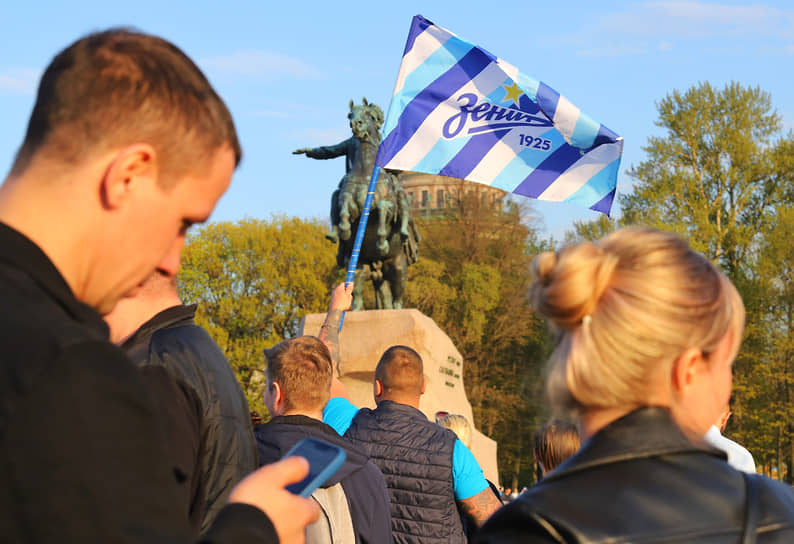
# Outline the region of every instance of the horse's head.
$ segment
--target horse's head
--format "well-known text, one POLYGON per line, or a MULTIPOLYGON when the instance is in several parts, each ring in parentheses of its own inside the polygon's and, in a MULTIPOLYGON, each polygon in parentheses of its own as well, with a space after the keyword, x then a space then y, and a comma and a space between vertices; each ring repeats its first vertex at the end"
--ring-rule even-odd
POLYGON ((356 138, 362 141, 369 141, 377 145, 380 139, 379 130, 383 123, 384 119, 382 110, 376 105, 367 102, 366 98, 363 98, 363 103, 355 106, 353 100, 350 101, 350 112, 348 116, 353 134, 356 138))

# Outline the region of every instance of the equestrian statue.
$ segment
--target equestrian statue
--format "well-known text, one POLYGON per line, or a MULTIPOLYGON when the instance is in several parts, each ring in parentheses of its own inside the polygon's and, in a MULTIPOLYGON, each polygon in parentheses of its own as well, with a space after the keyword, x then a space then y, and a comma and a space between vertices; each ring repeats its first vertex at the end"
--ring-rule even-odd
MULTIPOLYGON (((408 266, 417 260, 417 248, 420 237, 411 218, 407 197, 398 178, 392 171, 380 171, 377 182, 369 220, 366 228, 355 275, 353 310, 363 309, 363 285, 369 279, 374 284, 376 309, 400 309, 402 305, 408 266)), ((382 109, 364 99, 361 105, 355 105, 351 99, 348 117, 353 136, 337 145, 298 149, 292 153, 315 159, 329 159, 344 156, 346 160, 346 171, 331 199, 331 228, 325 237, 334 243, 338 242, 337 265, 346 270, 351 255, 354 237, 366 198, 380 139, 380 130, 384 119, 382 109)))

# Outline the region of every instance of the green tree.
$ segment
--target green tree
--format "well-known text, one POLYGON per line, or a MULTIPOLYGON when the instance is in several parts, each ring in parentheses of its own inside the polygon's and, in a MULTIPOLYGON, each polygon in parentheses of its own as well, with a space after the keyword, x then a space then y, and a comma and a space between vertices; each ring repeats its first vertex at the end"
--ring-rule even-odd
POLYGON ((573 228, 573 232, 566 233, 565 242, 567 244, 585 241, 596 241, 615 231, 619 226, 619 222, 605 215, 600 215, 596 220, 588 221, 574 221, 573 228))
POLYGON ((335 247, 324 240, 325 227, 320 221, 277 216, 268 221, 247 219, 234 223, 223 222, 209 224, 190 237, 183 253, 183 267, 180 276, 180 295, 185 302, 199 304, 197 322, 206 328, 224 351, 246 392, 251 408, 264 413, 261 397, 264 363, 262 350, 297 334, 301 319, 308 313, 325 311, 331 287, 338 276, 335 266, 335 247))
POLYGON ((663 136, 652 136, 644 150, 649 158, 630 169, 629 175, 636 179, 633 192, 621 198, 624 224, 642 224, 679 232, 687 237, 692 245, 720 264, 733 277, 743 272, 742 267, 759 237, 774 222, 775 208, 782 195, 781 173, 776 167, 780 146, 786 144, 780 138, 781 118, 772 107, 770 95, 759 88, 747 88, 734 81, 719 91, 706 82, 693 87, 682 93, 676 90, 657 103, 659 118, 655 124, 666 131, 663 136))
POLYGON ((761 301, 760 308, 754 308, 752 328, 762 329, 754 335, 763 342, 758 350, 761 356, 753 357, 752 372, 746 372, 746 383, 742 384, 747 403, 750 408, 745 415, 756 432, 747 433, 747 439, 763 457, 766 465, 776 465, 779 474, 790 484, 794 483, 794 368, 794 254, 791 249, 791 241, 794 236, 794 207, 790 205, 777 209, 775 229, 765 237, 760 249, 757 284, 763 289, 753 300, 761 301))
POLYGON ((453 189, 446 213, 416 219, 422 234, 421 259, 410 268, 406 296, 407 301, 435 320, 438 325, 448 333, 466 360, 465 387, 472 406, 477 427, 499 443, 498 459, 502 481, 529 482, 532 478, 531 434, 542 420, 545 405, 542 389, 542 371, 548 340, 545 325, 534 316, 526 297, 529 281, 529 263, 539 247, 529 208, 509 201, 504 208, 484 198, 479 185, 461 182, 457 190, 453 189))

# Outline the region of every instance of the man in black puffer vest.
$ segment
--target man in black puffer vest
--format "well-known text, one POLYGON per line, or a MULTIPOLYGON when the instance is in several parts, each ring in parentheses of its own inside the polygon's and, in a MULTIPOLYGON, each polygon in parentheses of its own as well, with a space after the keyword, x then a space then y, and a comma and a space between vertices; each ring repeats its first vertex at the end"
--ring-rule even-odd
POLYGON ((225 503, 233 487, 245 476, 258 467, 256 450, 246 398, 225 356, 206 331, 194 323, 196 305, 182 305, 177 293, 176 277, 168 277, 156 272, 146 280, 135 296, 123 299, 106 318, 111 330, 111 340, 119 345, 140 369, 146 384, 155 399, 170 399, 161 403, 161 418, 166 426, 168 451, 175 470, 183 480, 183 493, 191 523, 197 531, 205 532, 225 503))
POLYGON ((425 390, 422 359, 417 352, 407 346, 393 346, 384 353, 375 370, 374 391, 377 409, 357 409, 343 397, 331 398, 324 412, 324 420, 368 453, 384 474, 391 499, 392 531, 396 543, 462 543, 466 541, 458 508, 477 526, 481 525, 501 504, 490 488, 471 452, 460 442, 452 431, 430 422, 418 408, 420 399, 425 390))

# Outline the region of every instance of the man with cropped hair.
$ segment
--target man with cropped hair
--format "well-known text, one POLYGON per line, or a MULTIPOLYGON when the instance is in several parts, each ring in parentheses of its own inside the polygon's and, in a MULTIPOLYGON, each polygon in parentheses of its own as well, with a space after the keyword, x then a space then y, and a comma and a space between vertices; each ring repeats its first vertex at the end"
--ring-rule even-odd
MULTIPOLYGON (((322 422, 322 411, 329 399, 333 372, 330 352, 320 339, 312 336, 302 336, 283 341, 264 352, 267 360, 265 402, 272 418, 268 423, 256 427, 255 431, 260 463, 271 462, 280 458, 302 438, 313 437, 333 444, 345 450, 346 460, 342 467, 312 495, 320 505, 323 513, 319 521, 309 527, 307 534, 307 543, 331 542, 343 544, 392 542, 389 497, 383 475, 364 451, 336 433, 333 428, 322 422)), ((345 293, 343 287, 334 291, 331 303, 332 310, 346 299, 349 307, 350 293, 345 293)))
MULTIPOLYGON (((34 543, 110 542, 181 543, 196 539, 179 498, 179 477, 168 464, 158 410, 135 367, 108 339, 108 328, 102 319, 120 299, 132 293, 155 269, 168 276, 176 275, 186 231, 191 224, 205 221, 229 184, 241 152, 231 115, 203 74, 181 50, 163 39, 130 30, 115 29, 87 35, 56 55, 43 74, 26 135, 0 191, 0 348, 3 352, 0 376, 0 531, 3 541, 34 543)), ((248 476, 230 495, 230 501, 206 536, 206 542, 284 542, 302 537, 304 526, 319 513, 310 502, 288 493, 284 485, 300 480, 309 470, 305 461, 295 459, 248 476)))

